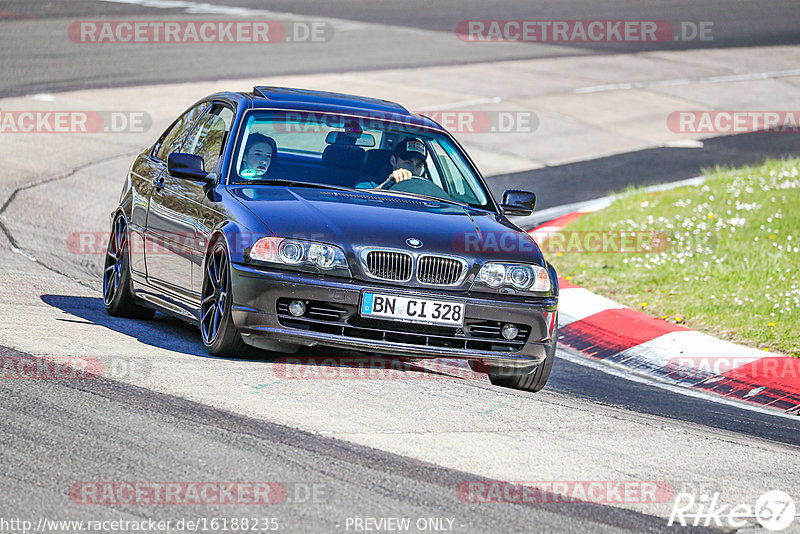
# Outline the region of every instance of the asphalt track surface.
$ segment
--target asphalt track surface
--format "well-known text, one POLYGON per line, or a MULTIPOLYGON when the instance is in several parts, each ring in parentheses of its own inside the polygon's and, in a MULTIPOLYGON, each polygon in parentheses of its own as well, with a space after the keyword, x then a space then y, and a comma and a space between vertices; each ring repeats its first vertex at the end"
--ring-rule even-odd
MULTIPOLYGON (((466 480, 488 481, 480 464, 464 470, 420 458, 426 454, 397 453, 392 446, 368 446, 342 431, 339 438, 287 424, 279 402, 253 417, 197 394, 172 394, 120 380, 102 377, 83 381, 0 380, 0 405, 4 455, 0 461, 0 481, 4 489, 0 517, 84 519, 276 516, 284 531, 344 532, 347 518, 392 516, 454 518, 454 532, 604 531, 667 531, 663 509, 658 514, 594 503, 469 505, 458 500, 454 487, 466 480), (252 506, 184 505, 180 507, 136 505, 80 505, 67 498, 66 489, 79 480, 252 480, 281 480, 289 493, 284 503, 254 510, 252 506)), ((132 54, 63 46, 64 27, 72 20, 106 17, 186 17, 182 10, 80 1, 72 2, 3 2, 1 23, 3 46, 2 96, 73 89, 253 75, 253 62, 221 61, 231 52, 223 47, 203 51, 203 60, 216 65, 212 73, 198 69, 183 47, 155 47, 132 54)), ((443 392, 461 391, 465 398, 486 396, 498 405, 522 402, 569 410, 568 428, 607 419, 640 423, 680 434, 702 436, 712 456, 719 442, 754 450, 761 448, 795 454, 800 443, 800 421, 684 394, 638 378, 620 376, 581 363, 581 357, 561 350, 546 391, 537 395, 495 388, 474 380, 442 381, 443 392)), ((236 6, 399 26, 438 33, 452 32, 453 21, 474 18, 630 18, 682 20, 715 20, 726 33, 715 46, 742 46, 799 42, 797 2, 632 2, 528 3, 453 2, 426 2, 235 2, 236 6)), ((67 265, 44 254, 26 275, 29 262, 9 249, 31 250, 36 240, 59 229, 59 184, 76 178, 69 170, 47 185, 22 184, 3 200, 0 221, 5 236, 3 258, 12 275, 34 284, 62 286, 69 290, 44 292, 37 305, 60 314, 58 335, 75 336, 90 330, 86 344, 124 336, 142 345, 143 352, 171 349, 179 353, 172 371, 213 364, 225 372, 241 362, 205 359, 196 329, 160 315, 152 322, 122 321, 106 316, 100 298, 75 293, 76 284, 97 296, 96 264, 67 265), (41 207, 26 214, 38 220, 34 230, 17 231, 5 222, 17 203, 41 207)), ((491 178, 497 190, 534 179, 544 184, 592 173, 598 180, 573 188, 586 197, 559 197, 559 189, 541 189, 540 208, 594 198, 628 183, 654 183, 696 176, 698 168, 719 163, 755 163, 767 155, 797 154, 794 137, 754 134, 707 141, 703 149, 656 149, 491 178)), ((484 60, 493 53, 501 58, 606 53, 611 47, 511 47, 466 58, 453 49, 446 55, 427 52, 423 44, 410 42, 407 49, 383 51, 368 56, 332 52, 299 64, 292 50, 271 64, 254 67, 264 74, 395 67, 484 60)), ((425 383, 397 384, 388 379, 379 385, 386 399, 412 396, 429 400, 414 405, 423 428, 449 409, 425 383)), ((37 357, 59 353, 60 344, 44 332, 29 354, 0 346, 0 357, 37 357)), ((385 426, 393 411, 377 402, 364 408, 376 428, 385 426)), ((514 428, 499 416, 508 454, 516 449, 514 428)), ((788 466, 764 465, 764 476, 753 482, 773 490, 770 471, 788 466)), ((14 303, 14 290, 3 285, 0 295, 6 303, 14 303)), ((596 447, 576 431, 574 439, 584 448, 596 447)), ((725 458, 707 458, 710 468, 719 469, 725 458)), ((3 326, 12 328, 25 319, 7 317, 3 326)), ((487 464, 504 450, 484 451, 487 464)), ((87 216, 110 209, 100 202, 87 216)), ((354 398, 367 385, 353 383, 354 398)), ((322 386, 320 400, 332 402, 322 386)), ((565 457, 543 459, 559 465, 565 457)), ((480 423, 494 420, 489 410, 480 423)), ((312 394, 303 401, 311 405, 317 400, 312 394)), ((668 43, 664 46, 692 46, 687 43, 668 43)), ((297 396, 314 390, 295 390, 297 396)))
MULTIPOLYGON (((129 480, 134 470, 139 480, 252 480, 254 472, 263 480, 280 480, 288 494, 280 506, 262 506, 256 516, 276 517, 283 530, 314 532, 345 530, 346 517, 372 517, 395 514, 423 518, 454 518, 453 531, 472 532, 524 532, 534 527, 538 531, 646 532, 663 530, 663 519, 595 503, 535 503, 522 505, 506 503, 491 507, 469 507, 460 502, 454 488, 464 481, 485 481, 489 479, 373 449, 242 416, 102 378, 83 381, 3 381, 3 432, 8 438, 4 463, 15 468, 2 474, 7 496, 2 504, 4 517, 17 516, 33 503, 49 519, 81 517, 85 505, 74 502, 63 505, 64 489, 92 474, 91 480, 129 480), (109 459, 109 453, 120 456, 116 461, 109 459)), ((114 507, 94 506, 92 519, 124 517, 152 517, 175 518, 174 509, 133 504, 114 507)), ((184 506, 180 517, 252 517, 253 506, 184 506)), ((17 352, 0 349, 2 356, 26 356, 17 352)))
POLYGON ((123 3, 88 0, 53 1, 37 0, 4 0, 0 20, 0 60, 4 75, 0 81, 0 97, 71 89, 185 81, 225 79, 313 72, 330 72, 469 63, 498 60, 716 47, 762 46, 800 43, 800 4, 793 0, 730 0, 721 1, 665 0, 584 0, 565 2, 514 0, 509 1, 415 0, 389 1, 355 0, 320 2, 311 0, 161 1, 150 3, 164 7, 147 7, 147 0, 123 3), (283 43, 255 46, 236 44, 201 47, 191 44, 134 44, 110 47, 72 42, 67 35, 68 26, 78 20, 190 20, 198 15, 197 5, 218 7, 220 20, 227 19, 226 6, 254 10, 251 19, 270 19, 269 12, 296 14, 300 21, 330 21, 336 38, 326 43, 283 43), (713 22, 713 40, 675 40, 652 43, 540 43, 475 45, 459 41, 454 30, 460 21, 473 19, 570 20, 666 20, 672 24, 713 22), (409 30, 390 41, 386 28, 409 30), (360 32, 357 23, 386 26, 360 32))

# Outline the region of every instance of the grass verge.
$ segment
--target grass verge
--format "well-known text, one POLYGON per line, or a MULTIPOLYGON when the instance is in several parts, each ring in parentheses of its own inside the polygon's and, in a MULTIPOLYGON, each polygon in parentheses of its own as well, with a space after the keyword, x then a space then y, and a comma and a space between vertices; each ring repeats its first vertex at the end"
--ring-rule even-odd
POLYGON ((562 238, 558 248, 545 243, 546 254, 560 275, 581 286, 657 317, 736 342, 800 357, 800 231, 800 159, 768 160, 762 166, 733 169, 718 168, 706 171, 707 180, 703 185, 649 193, 639 189, 629 189, 606 209, 586 215, 572 222, 562 231, 568 236, 580 236, 573 240, 562 238), (586 252, 599 247, 580 246, 585 237, 598 234, 616 235, 601 247, 602 252, 586 252))

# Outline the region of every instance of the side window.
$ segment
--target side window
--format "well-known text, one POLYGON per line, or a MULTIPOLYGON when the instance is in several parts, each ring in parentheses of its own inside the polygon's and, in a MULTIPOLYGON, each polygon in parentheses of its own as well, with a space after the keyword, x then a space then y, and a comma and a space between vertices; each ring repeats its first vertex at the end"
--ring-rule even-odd
POLYGON ((156 155, 157 158, 163 161, 167 161, 168 155, 173 152, 179 152, 188 131, 198 116, 208 107, 208 103, 202 103, 187 112, 174 123, 168 131, 161 142, 156 155))
POLYGON ((233 111, 225 105, 215 103, 211 108, 195 125, 184 144, 183 151, 203 157, 205 169, 210 172, 214 171, 231 128, 234 116, 233 111))

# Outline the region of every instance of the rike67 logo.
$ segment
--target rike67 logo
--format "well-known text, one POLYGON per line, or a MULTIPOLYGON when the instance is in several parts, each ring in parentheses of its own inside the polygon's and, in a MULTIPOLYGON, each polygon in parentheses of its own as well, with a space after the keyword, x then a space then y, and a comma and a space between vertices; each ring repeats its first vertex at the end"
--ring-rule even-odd
POLYGON ((754 506, 750 504, 738 504, 734 505, 721 502, 720 493, 713 493, 711 496, 704 494, 697 498, 692 493, 677 493, 668 522, 668 526, 676 524, 683 526, 702 526, 731 527, 738 529, 746 527, 756 521, 764 528, 771 531, 778 531, 783 530, 790 526, 796 516, 796 506, 794 500, 785 492, 778 490, 772 490, 765 493, 758 498, 754 506))

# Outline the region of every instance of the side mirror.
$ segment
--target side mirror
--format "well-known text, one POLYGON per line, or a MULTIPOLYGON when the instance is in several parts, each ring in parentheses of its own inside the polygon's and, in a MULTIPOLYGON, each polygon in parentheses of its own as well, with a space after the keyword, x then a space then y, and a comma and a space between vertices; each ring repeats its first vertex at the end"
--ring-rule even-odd
POLYGON ((168 157, 167 168, 170 175, 180 178, 197 181, 210 182, 209 178, 210 174, 204 170, 204 162, 202 157, 196 155, 184 153, 171 153, 168 157))
POLYGON ((536 195, 531 192, 516 190, 506 190, 503 196, 503 200, 500 207, 506 215, 527 216, 531 214, 535 207, 536 199, 536 195))

